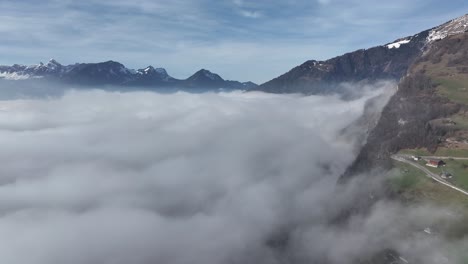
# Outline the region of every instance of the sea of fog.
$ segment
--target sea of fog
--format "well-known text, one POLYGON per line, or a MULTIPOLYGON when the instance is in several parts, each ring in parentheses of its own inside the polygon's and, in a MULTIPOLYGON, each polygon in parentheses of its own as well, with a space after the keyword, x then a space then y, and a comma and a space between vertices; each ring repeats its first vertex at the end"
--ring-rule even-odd
POLYGON ((405 231, 425 227, 434 219, 447 216, 445 211, 428 207, 408 208, 389 202, 378 202, 367 215, 354 217, 348 224, 339 227, 330 220, 351 203, 352 198, 366 188, 366 182, 359 182, 348 188, 337 190, 336 181, 356 156, 359 135, 342 137, 342 131, 362 115, 366 101, 382 93, 386 87, 364 93, 362 97, 346 101, 337 96, 276 95, 257 92, 201 93, 197 94, 182 92, 163 94, 148 92, 115 92, 99 90, 71 90, 54 97, 3 99, 0 104, 0 262, 14 264, 111 264, 173 263, 177 264, 240 263, 346 263, 378 253, 387 248, 396 249, 407 258, 419 260, 423 263, 439 263, 448 257, 438 238, 422 239, 418 235, 411 236, 405 231))

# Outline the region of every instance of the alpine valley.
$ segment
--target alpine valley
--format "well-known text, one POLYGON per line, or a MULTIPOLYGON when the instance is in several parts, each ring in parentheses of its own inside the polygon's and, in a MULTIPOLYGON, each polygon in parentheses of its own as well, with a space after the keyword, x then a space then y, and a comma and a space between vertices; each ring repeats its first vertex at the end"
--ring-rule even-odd
MULTIPOLYGON (((2 203, 7 213, 15 206, 29 209, 28 199, 44 201, 36 208, 61 208, 62 203, 82 219, 82 214, 108 206, 112 212, 110 220, 100 220, 110 239, 101 243, 107 247, 123 244, 116 251, 104 250, 107 260, 74 263, 115 263, 115 254, 126 257, 126 248, 134 248, 137 256, 126 263, 362 263, 467 263, 468 211, 468 14, 410 36, 403 37, 382 45, 352 52, 323 61, 310 60, 263 84, 227 80, 203 68, 186 79, 173 78, 162 68, 129 69, 119 62, 81 63, 63 65, 52 59, 45 64, 0 66, 0 82, 29 84, 38 82, 64 84, 85 89, 99 87, 111 90, 192 91, 210 91, 206 94, 176 93, 161 98, 159 93, 126 93, 83 91, 72 93, 58 106, 69 110, 59 113, 47 96, 43 103, 22 101, 6 104, 1 113, 6 123, 4 160, 18 151, 18 161, 32 152, 30 160, 7 163, 12 172, 25 170, 26 180, 5 179, 5 183, 14 186, 5 199, 26 191, 26 196, 2 203), (45 183, 29 196, 29 185, 21 189, 16 186, 30 182, 36 172, 54 175, 52 181, 62 174, 72 176, 55 184, 45 183), (70 168, 48 168, 47 142, 52 145, 52 157, 70 168), (137 216, 129 220, 130 225, 117 225, 119 220, 136 211, 137 216), (80 185, 78 180, 94 171, 96 177, 80 185), (54 190, 57 185, 60 191, 57 200, 44 191, 54 190), (96 203, 80 198, 88 190, 96 203), (348 121, 344 125, 326 129, 337 120, 348 121), (79 100, 71 108, 67 108, 75 95, 79 100), (51 121, 40 124, 41 118, 52 116, 51 121), (138 184, 136 179, 143 174, 146 182, 138 184), (95 112, 104 116, 87 121, 95 112), (117 114, 109 110, 114 104, 119 106, 117 114), (64 203, 61 197, 67 197, 76 203, 64 203), (56 120, 63 113, 63 126, 56 120), (385 89, 384 95, 371 93, 385 89), (341 115, 354 110, 357 115, 341 115), (77 113, 89 108, 83 117, 77 113), (76 166, 83 160, 87 161, 83 167, 76 166), (68 149, 83 151, 77 155, 68 149), (114 180, 123 182, 122 186, 114 184, 114 180), (120 211, 132 207, 131 213, 120 211), (222 255, 223 246, 229 254, 222 255), (35 108, 44 110, 37 115, 35 108), (294 108, 298 104, 308 108, 294 108)), ((36 211, 21 212, 3 229, 7 235, 18 219, 28 218, 27 224, 36 222, 36 211)), ((66 236, 55 244, 74 242, 68 234, 76 229, 64 225, 74 221, 65 220, 62 230, 66 236)), ((79 259, 96 248, 92 238, 80 244, 91 244, 75 254, 79 259)), ((18 228, 26 241, 42 228, 34 229, 18 228)), ((85 222, 83 230, 92 235, 101 229, 94 229, 95 222, 85 222)), ((52 247, 47 253, 62 252, 52 247)), ((38 237, 46 241, 50 234, 38 237)), ((43 218, 55 217, 47 212, 43 218)))

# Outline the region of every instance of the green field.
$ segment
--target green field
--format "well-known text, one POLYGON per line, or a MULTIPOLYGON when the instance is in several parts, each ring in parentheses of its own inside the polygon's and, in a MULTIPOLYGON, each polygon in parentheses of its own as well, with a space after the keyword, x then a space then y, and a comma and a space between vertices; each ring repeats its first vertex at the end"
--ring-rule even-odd
MULTIPOLYGON (((444 159, 446 166, 439 168, 427 167, 430 171, 438 175, 445 171, 453 175, 453 179, 447 179, 448 181, 457 186, 466 190, 468 190, 468 160, 462 160, 444 159)), ((403 150, 398 153, 419 156, 426 156, 430 155, 441 156, 466 157, 468 157, 468 150, 439 148, 434 154, 429 153, 426 149, 403 150)), ((422 160, 417 162, 422 165, 425 165, 426 161, 422 160)))
POLYGON ((435 173, 439 174, 445 171, 452 174, 453 178, 447 180, 453 184, 466 190, 468 190, 468 160, 458 160, 448 159, 443 161, 447 162, 446 163, 446 166, 444 166, 440 168, 429 168, 435 173))
POLYGON ((468 196, 453 190, 441 184, 434 181, 418 169, 410 165, 394 161, 395 169, 390 172, 391 176, 389 182, 392 190, 399 194, 399 199, 405 202, 428 202, 442 206, 452 205, 456 207, 463 207, 468 215, 468 196))
POLYGON ((443 96, 446 97, 452 101, 465 104, 468 104, 468 79, 465 78, 465 76, 458 76, 450 78, 439 78, 435 80, 438 86, 437 89, 438 93, 443 96))
POLYGON ((468 130, 468 117, 464 116, 460 114, 455 114, 457 115, 454 115, 450 118, 456 123, 455 128, 457 129, 464 130, 468 130))
MULTIPOLYGON (((416 168, 410 165, 394 161, 394 168, 391 172, 389 183, 393 191, 397 193, 397 199, 401 200, 404 204, 413 205, 427 203, 451 209, 452 212, 460 216, 456 221, 450 223, 443 235, 447 238, 454 239, 463 239, 468 233, 468 196, 453 190, 435 181, 428 177, 422 172, 416 168)), ((456 254, 462 256, 467 252, 453 252, 456 254)))

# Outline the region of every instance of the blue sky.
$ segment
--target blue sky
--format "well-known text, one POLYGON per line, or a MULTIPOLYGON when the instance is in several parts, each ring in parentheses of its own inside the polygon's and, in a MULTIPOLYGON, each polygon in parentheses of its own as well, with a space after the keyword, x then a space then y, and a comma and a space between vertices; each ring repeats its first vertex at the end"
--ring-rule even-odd
POLYGON ((171 75, 178 78, 185 78, 201 68, 212 70, 226 79, 251 80, 260 83, 269 80, 310 59, 326 59, 354 50, 387 43, 395 39, 416 33, 462 15, 468 12, 468 0, 437 1, 433 0, 395 0, 387 1, 353 0, 254 0, 163 0, 83 0, 79 1, 65 0, 0 0, 0 64, 33 64, 53 58, 64 64, 116 60, 131 68, 142 68, 149 65, 166 68, 171 75))

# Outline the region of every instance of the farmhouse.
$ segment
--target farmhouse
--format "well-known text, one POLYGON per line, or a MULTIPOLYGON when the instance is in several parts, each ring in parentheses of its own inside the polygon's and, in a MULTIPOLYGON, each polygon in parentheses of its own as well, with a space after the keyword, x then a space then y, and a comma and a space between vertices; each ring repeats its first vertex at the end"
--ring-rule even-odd
POLYGON ((446 164, 441 160, 428 160, 426 164, 426 166, 437 168, 444 165, 446 164))

